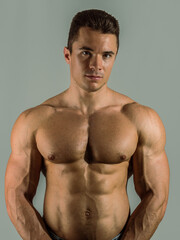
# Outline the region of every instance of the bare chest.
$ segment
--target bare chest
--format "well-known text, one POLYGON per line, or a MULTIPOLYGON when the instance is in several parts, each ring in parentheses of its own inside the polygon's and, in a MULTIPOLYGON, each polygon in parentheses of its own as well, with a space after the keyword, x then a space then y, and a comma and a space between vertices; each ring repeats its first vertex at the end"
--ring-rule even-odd
POLYGON ((74 111, 64 110, 66 111, 61 111, 54 114, 49 118, 45 120, 38 130, 36 136, 37 147, 43 157, 48 160, 55 163, 71 163, 83 159, 89 163, 98 163, 113 164, 128 161, 135 151, 137 143, 137 133, 135 128, 131 121, 125 116, 119 112, 115 111, 99 111, 90 116, 85 116, 74 111))

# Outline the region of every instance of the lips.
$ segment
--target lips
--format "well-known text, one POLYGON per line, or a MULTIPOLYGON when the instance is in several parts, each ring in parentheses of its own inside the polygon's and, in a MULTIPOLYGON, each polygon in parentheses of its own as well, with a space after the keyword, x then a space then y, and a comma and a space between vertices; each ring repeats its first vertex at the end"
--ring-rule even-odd
POLYGON ((85 76, 90 79, 93 80, 99 80, 103 77, 102 76, 98 75, 92 75, 86 74, 85 76))

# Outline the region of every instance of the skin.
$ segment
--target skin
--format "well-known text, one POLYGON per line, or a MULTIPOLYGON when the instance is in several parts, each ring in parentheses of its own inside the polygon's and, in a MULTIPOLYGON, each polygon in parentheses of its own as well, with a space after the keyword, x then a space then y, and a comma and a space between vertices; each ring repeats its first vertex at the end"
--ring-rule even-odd
POLYGON ((5 194, 8 213, 12 222, 23 239, 27 240, 32 239, 51 239, 48 235, 44 222, 46 222, 55 234, 64 239, 77 240, 110 240, 124 230, 121 240, 146 240, 150 239, 164 216, 168 199, 169 177, 169 168, 165 149, 165 130, 161 120, 156 112, 150 108, 137 103, 128 97, 114 91, 106 86, 115 60, 117 51, 116 36, 111 34, 105 34, 82 27, 79 32, 79 38, 73 43, 71 55, 68 49, 64 47, 64 57, 70 68, 70 86, 67 90, 36 107, 25 111, 18 118, 13 128, 11 140, 12 152, 7 167, 5 181, 5 194), (46 178, 46 189, 44 205, 44 214, 43 219, 33 206, 33 200, 37 187, 41 170, 46 178), (126 189, 128 178, 133 173, 135 189, 141 200, 134 212, 129 216, 129 203, 126 189))

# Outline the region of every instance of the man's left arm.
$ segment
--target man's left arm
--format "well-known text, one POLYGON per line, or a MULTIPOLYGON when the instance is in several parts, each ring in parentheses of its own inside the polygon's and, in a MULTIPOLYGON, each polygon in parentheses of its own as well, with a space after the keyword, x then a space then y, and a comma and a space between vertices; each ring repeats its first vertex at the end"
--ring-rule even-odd
POLYGON ((143 109, 139 109, 140 111, 140 120, 136 119, 137 129, 138 127, 139 138, 138 145, 135 153, 133 156, 133 169, 135 189, 137 193, 142 200, 130 217, 127 226, 121 240, 149 240, 157 228, 163 217, 164 216, 168 200, 169 184, 169 167, 167 157, 165 151, 165 130, 161 120, 157 114, 153 110, 149 108, 143 107, 143 109))

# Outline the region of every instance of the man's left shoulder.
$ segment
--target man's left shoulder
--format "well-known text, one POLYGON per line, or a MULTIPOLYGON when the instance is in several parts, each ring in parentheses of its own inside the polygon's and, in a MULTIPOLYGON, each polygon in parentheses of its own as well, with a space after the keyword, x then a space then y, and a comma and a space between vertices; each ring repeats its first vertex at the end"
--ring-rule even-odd
POLYGON ((165 132, 164 126, 160 117, 156 111, 150 107, 142 105, 136 102, 132 102, 132 103, 127 104, 123 107, 123 111, 124 113, 133 123, 135 125, 138 132, 140 134, 146 138, 158 138, 166 133, 165 132))
POLYGON ((155 110, 148 106, 143 105, 135 101, 127 96, 122 94, 117 94, 118 98, 116 98, 120 101, 118 102, 121 107, 121 113, 125 115, 129 120, 139 128, 147 127, 149 124, 149 127, 152 126, 162 125, 162 120, 161 120, 159 115, 158 114, 155 110))
POLYGON ((150 107, 143 105, 140 104, 134 101, 133 101, 129 103, 128 103, 123 106, 122 112, 126 115, 133 119, 134 119, 135 122, 153 121, 160 120, 160 118, 158 114, 155 110, 150 107))

